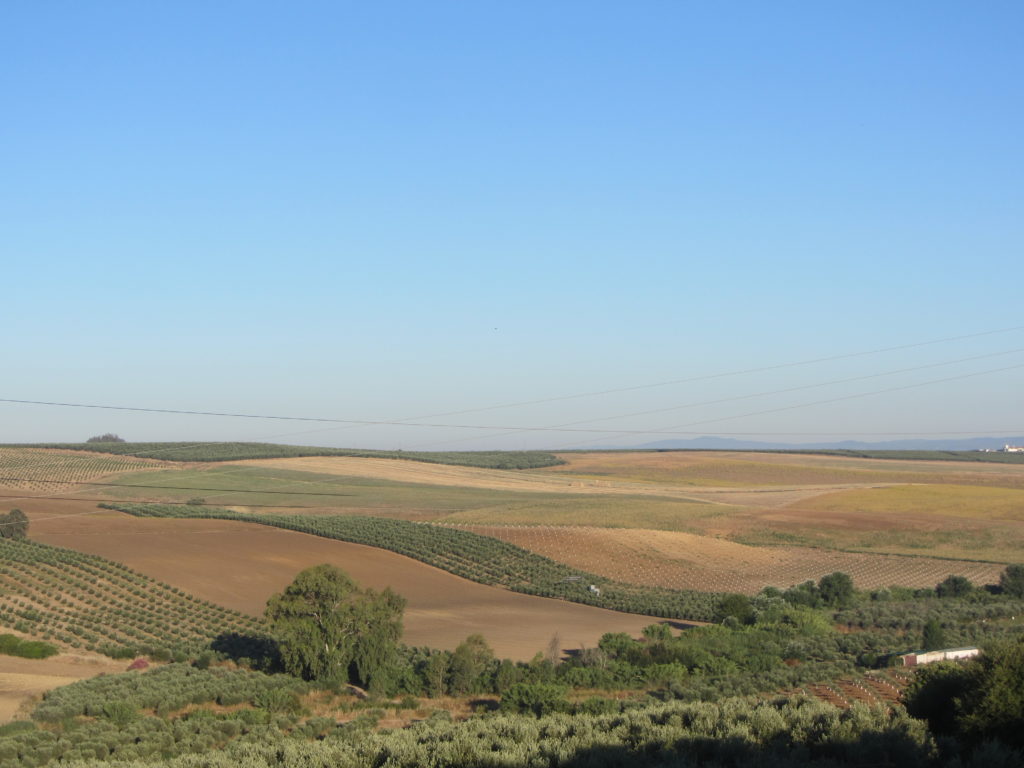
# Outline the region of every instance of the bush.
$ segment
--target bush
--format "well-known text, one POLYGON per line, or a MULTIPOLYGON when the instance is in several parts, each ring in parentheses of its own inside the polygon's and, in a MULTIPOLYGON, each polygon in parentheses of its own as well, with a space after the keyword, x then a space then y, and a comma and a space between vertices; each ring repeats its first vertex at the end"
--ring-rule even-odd
POLYGON ((524 714, 532 714, 538 717, 560 711, 564 711, 567 707, 565 696, 567 690, 565 686, 552 683, 518 683, 510 688, 501 698, 501 710, 524 714))
POLYGON ((44 659, 59 653, 59 649, 51 644, 40 641, 28 641, 10 634, 2 634, 0 638, 0 654, 32 659, 44 659))

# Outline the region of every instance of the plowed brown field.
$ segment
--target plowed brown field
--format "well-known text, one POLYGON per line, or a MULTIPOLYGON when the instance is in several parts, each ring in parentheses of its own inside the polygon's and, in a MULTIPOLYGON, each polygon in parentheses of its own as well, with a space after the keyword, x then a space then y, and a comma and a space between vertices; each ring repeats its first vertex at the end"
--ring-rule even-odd
POLYGON ((388 551, 253 524, 214 520, 137 518, 72 502, 54 503, 35 502, 22 507, 30 516, 33 539, 106 557, 210 601, 260 616, 269 596, 282 590, 302 568, 328 562, 343 568, 362 585, 379 589, 389 586, 409 600, 405 615, 405 643, 451 649, 472 632, 483 634, 499 656, 526 660, 545 648, 556 633, 566 649, 593 646, 604 632, 637 632, 657 619, 515 593, 481 585, 388 551))

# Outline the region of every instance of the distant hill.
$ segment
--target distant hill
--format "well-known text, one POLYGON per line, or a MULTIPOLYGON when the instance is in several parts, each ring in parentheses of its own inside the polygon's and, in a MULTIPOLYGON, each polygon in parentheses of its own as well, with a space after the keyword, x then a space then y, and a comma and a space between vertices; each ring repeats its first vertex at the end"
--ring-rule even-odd
POLYGON ((675 439, 647 443, 632 447, 636 449, 665 450, 680 449, 703 450, 838 450, 861 451, 895 450, 906 451, 970 451, 986 449, 998 449, 1007 444, 1024 446, 1024 436, 1004 437, 977 437, 957 439, 908 439, 877 442, 847 441, 796 444, 792 443, 761 442, 719 437, 706 436, 690 439, 675 439))

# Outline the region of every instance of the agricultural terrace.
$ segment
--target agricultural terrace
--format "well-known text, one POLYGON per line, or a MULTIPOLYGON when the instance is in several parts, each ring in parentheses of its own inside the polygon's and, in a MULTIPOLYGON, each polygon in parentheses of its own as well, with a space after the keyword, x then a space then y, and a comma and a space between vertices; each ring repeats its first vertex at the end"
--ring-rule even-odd
POLYGON ((633 636, 656 619, 527 595, 471 582, 415 560, 385 550, 263 525, 228 520, 140 518, 79 503, 85 514, 71 514, 72 502, 65 502, 62 508, 68 516, 37 516, 31 524, 33 536, 52 545, 68 546, 110 559, 211 602, 260 617, 270 596, 283 590, 301 570, 324 562, 339 566, 362 585, 379 590, 389 586, 408 600, 403 641, 411 645, 453 649, 470 634, 482 633, 498 655, 525 661, 548 647, 554 635, 560 637, 564 650, 592 647, 605 632, 625 632, 633 636))
POLYGON ((163 462, 130 456, 117 456, 82 452, 58 451, 30 448, 0 447, 0 490, 21 490, 34 493, 64 491, 78 483, 110 477, 116 474, 164 466, 163 462))
POLYGON ((202 506, 123 504, 112 504, 105 507, 141 517, 218 519, 270 526, 388 550, 417 560, 480 584, 504 587, 523 594, 555 598, 616 611, 667 618, 707 621, 714 619, 716 598, 713 594, 660 589, 618 582, 576 569, 497 539, 454 528, 381 518, 352 516, 313 516, 254 514, 202 506))
POLYGON ((197 599, 176 588, 133 571, 123 565, 95 556, 26 540, 0 539, 0 626, 68 648, 130 656, 142 649, 165 657, 204 646, 223 631, 255 632, 260 624, 248 616, 197 599))

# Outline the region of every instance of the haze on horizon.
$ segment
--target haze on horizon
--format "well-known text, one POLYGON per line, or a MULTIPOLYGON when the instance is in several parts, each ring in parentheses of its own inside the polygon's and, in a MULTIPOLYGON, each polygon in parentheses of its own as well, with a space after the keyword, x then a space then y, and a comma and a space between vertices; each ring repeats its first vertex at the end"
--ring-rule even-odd
POLYGON ((665 439, 664 430, 778 442, 1024 434, 1018 417, 1024 380, 1024 323, 1019 317, 1024 200, 1024 50, 1019 41, 1024 12, 1019 3, 791 3, 707 6, 673 3, 362 4, 178 3, 163 8, 115 1, 98 5, 8 7, 0 34, 6 114, 0 144, 0 245, 8 288, 2 399, 496 428, 348 425, 93 410, 0 402, 1 442, 79 441, 106 431, 134 440, 245 440, 425 450, 632 445, 665 439), (517 430, 568 425, 617 433, 517 430))

